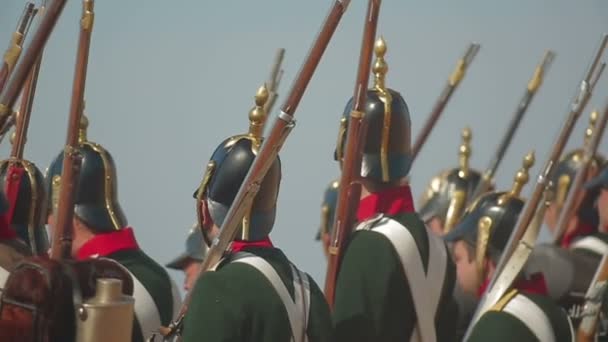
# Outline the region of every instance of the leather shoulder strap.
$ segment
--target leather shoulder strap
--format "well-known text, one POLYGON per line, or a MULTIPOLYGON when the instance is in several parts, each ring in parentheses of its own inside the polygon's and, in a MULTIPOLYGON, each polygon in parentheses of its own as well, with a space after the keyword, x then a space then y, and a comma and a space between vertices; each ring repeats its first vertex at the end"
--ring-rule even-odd
POLYGON ((250 265, 264 275, 276 292, 283 303, 287 313, 292 333, 292 342, 308 342, 307 329, 308 322, 310 299, 309 281, 306 275, 297 271, 293 265, 291 265, 293 274, 294 284, 294 294, 295 300, 291 297, 285 285, 278 274, 270 264, 262 258, 251 254, 240 254, 232 262, 244 263, 250 265))

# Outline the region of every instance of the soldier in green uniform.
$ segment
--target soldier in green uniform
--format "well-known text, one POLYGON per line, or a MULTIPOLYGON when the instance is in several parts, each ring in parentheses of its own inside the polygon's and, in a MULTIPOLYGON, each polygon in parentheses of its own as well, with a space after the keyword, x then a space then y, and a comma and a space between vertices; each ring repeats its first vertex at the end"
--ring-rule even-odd
MULTIPOLYGON (((553 234, 554 233, 560 213, 577 172, 582 167, 584 150, 583 148, 579 148, 566 153, 560 160, 550 179, 554 187, 553 195, 551 199, 551 203, 545 213, 545 223, 553 234)), ((561 241, 561 246, 568 249, 576 240, 584 236, 593 234, 597 231, 598 215, 593 203, 597 193, 590 193, 585 198, 578 211, 569 221, 561 241)), ((591 113, 589 127, 586 131, 585 136, 585 145, 589 144, 598 113, 594 111, 591 113)), ((603 165, 605 158, 597 153, 592 160, 592 168, 599 169, 603 165)))
POLYGON ((459 149, 459 167, 442 171, 436 176, 432 178, 418 206, 420 208, 419 214, 433 232, 439 236, 443 235, 451 230, 458 222, 466 208, 466 204, 472 200, 471 197, 481 178, 481 173, 478 171, 469 167, 469 161, 471 153, 470 141, 471 139, 471 130, 467 126, 462 132, 462 143, 459 149))
POLYGON ((327 187, 325 191, 321 208, 321 220, 319 230, 315 238, 316 241, 321 241, 324 253, 327 259, 329 252, 329 248, 335 213, 337 201, 339 184, 339 180, 333 180, 327 187))
MULTIPOLYGON (((147 255, 138 245, 132 228, 128 226, 126 218, 117 199, 117 176, 113 159, 109 152, 98 144, 88 141, 86 135, 88 121, 84 115, 81 124, 79 141, 83 159, 76 190, 73 226, 72 256, 77 260, 99 257, 106 257, 114 260, 123 265, 131 274, 134 282, 135 316, 133 332, 133 341, 143 341, 157 331, 161 324, 168 325, 182 305, 178 290, 164 268, 147 255)), ((46 184, 50 207, 48 222, 52 229, 54 222, 53 213, 57 208, 63 160, 63 151, 52 162, 46 174, 46 184)))
POLYGON ((199 272, 200 264, 203 260, 208 249, 207 245, 203 242, 202 232, 197 223, 189 231, 185 244, 185 251, 170 262, 165 265, 167 268, 184 271, 185 276, 183 289, 186 291, 190 291, 199 272))
MULTIPOLYGON (((281 173, 281 160, 277 157, 260 185, 259 191, 248 209, 238 233, 224 259, 211 271, 204 274, 195 284, 182 332, 183 341, 296 341, 333 341, 331 321, 328 305, 321 291, 312 278, 293 265, 282 251, 274 246, 269 236, 274 225, 281 173)), ((263 107, 269 96, 265 86, 260 88, 256 96, 256 105, 249 114, 251 122, 249 134, 232 136, 218 145, 207 166, 207 171, 195 195, 205 241, 209 243, 217 237, 223 221, 261 145, 261 136, 266 116, 263 107)))
MULTIPOLYGON (((445 243, 429 232, 415 210, 407 178, 411 162, 411 126, 408 106, 399 92, 385 87, 385 75, 388 69, 383 57, 386 51, 385 42, 380 38, 376 43, 376 60, 373 67, 375 75, 375 87, 368 90, 364 116, 369 128, 364 144, 361 173, 362 191, 357 216, 358 224, 344 253, 337 280, 333 317, 336 333, 336 341, 408 341, 414 339, 429 341, 445 341, 454 340, 457 309, 452 297, 455 275, 454 265, 450 259, 445 243)), ((352 98, 345 108, 340 137, 345 137, 348 116, 352 108, 352 98)), ((344 141, 340 138, 336 151, 336 160, 341 161, 344 149, 344 141)))
MULTIPOLYGON (((460 223, 443 238, 453 243, 453 255, 456 263, 459 283, 465 291, 482 295, 494 273, 496 266, 514 228, 524 203, 519 195, 528 178, 528 170, 533 164, 533 155, 528 155, 524 162, 524 168, 516 174, 514 187, 509 192, 490 192, 480 197, 467 211, 460 223)), ((482 315, 473 328, 469 341, 573 341, 572 325, 565 311, 555 304, 547 295, 547 286, 542 274, 537 273, 527 277, 520 275, 507 293, 488 311, 482 315)))

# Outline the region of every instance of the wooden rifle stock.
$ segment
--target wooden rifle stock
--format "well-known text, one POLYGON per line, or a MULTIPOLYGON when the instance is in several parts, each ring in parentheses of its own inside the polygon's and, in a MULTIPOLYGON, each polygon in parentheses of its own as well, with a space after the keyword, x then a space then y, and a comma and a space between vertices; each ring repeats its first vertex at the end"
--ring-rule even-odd
POLYGON ((536 184, 530 197, 527 201, 519 216, 517 223, 503 251, 491 280, 482 297, 465 335, 464 341, 468 339, 473 327, 484 312, 488 310, 512 284, 497 284, 497 280, 505 269, 534 217, 548 184, 548 180, 553 171, 577 121, 589 100, 600 75, 602 68, 598 69, 598 63, 608 42, 608 35, 604 35, 601 41, 600 46, 594 57, 582 82, 577 96, 573 101, 567 117, 554 146, 548 158, 538 177, 536 184))
POLYGON ((546 72, 550 66, 555 56, 554 52, 550 50, 545 52, 544 56, 540 63, 536 68, 532 77, 527 86, 526 90, 513 115, 508 128, 499 145, 495 154, 488 167, 483 174, 482 178, 469 199, 469 203, 473 202, 478 197, 490 190, 494 176, 512 140, 514 135, 518 128, 529 106, 542 83, 546 72))
POLYGON ((45 13, 35 31, 32 38, 25 51, 20 61, 15 68, 4 88, 0 94, 0 127, 4 127, 5 124, 12 111, 12 108, 24 84, 34 65, 41 55, 43 49, 65 5, 66 0, 52 0, 50 5, 45 9, 45 13))
POLYGON ((5 84, 21 54, 23 41, 24 41, 27 31, 31 23, 32 19, 36 12, 33 3, 27 2, 23 13, 16 30, 13 34, 9 47, 5 53, 0 70, 0 94, 2 91, 5 84))
POLYGON ((560 245, 563 237, 567 229, 571 218, 577 214, 584 199, 588 192, 584 188, 584 184, 589 178, 593 160, 603 136, 608 118, 607 112, 604 112, 594 128, 591 140, 584 150, 580 169, 577 172, 569 191, 568 195, 560 212, 552 242, 556 245, 560 245))
MULTIPOLYGON (((196 282, 200 281, 202 275, 218 263, 234 239, 246 210, 250 205, 258 191, 261 183, 270 167, 273 163, 290 131, 295 125, 294 115, 301 99, 315 71, 317 66, 350 2, 349 0, 335 0, 311 49, 296 77, 279 115, 272 126, 270 133, 265 139, 227 213, 220 230, 220 235, 213 242, 201 266, 196 282)), ((181 330, 183 320, 191 300, 192 292, 190 290, 184 301, 177 318, 168 328, 160 327, 160 333, 165 336, 165 340, 174 340, 181 330)))
POLYGON ((361 159, 367 131, 367 124, 364 118, 369 77, 381 0, 369 0, 362 41, 358 71, 353 98, 353 105, 348 124, 344 158, 336 207, 336 214, 329 249, 329 255, 325 289, 325 295, 332 310, 335 298, 335 288, 341 259, 347 239, 350 235, 356 220, 356 215, 361 192, 361 186, 358 182, 361 170, 361 159))
POLYGON ((19 114, 16 119, 15 138, 11 152, 11 158, 18 159, 23 159, 24 149, 27 137, 27 132, 29 125, 38 78, 39 72, 41 65, 41 58, 39 58, 31 72, 24 86, 21 97, 21 104, 19 114))
POLYGON ((59 195, 59 202, 56 214, 51 250, 51 258, 58 260, 70 257, 72 240, 72 224, 74 212, 74 198, 82 159, 79 150, 78 132, 82 115, 90 42, 94 18, 93 7, 93 0, 84 0, 79 39, 69 116, 67 136, 63 162, 59 195))
POLYGON ((435 125, 445 108, 452 95, 465 75, 468 67, 472 62, 480 48, 480 44, 475 43, 471 43, 468 47, 464 55, 459 59, 455 69, 449 78, 447 83, 444 88, 427 119, 422 129, 416 139, 412 149, 412 164, 422 148, 435 125))

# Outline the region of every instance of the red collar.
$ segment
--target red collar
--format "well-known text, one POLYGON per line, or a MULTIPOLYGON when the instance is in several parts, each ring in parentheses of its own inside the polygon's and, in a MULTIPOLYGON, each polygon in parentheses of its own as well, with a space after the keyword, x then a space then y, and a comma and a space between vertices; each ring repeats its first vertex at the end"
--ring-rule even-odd
POLYGON ((2 213, 4 214, 0 214, 0 240, 8 240, 12 239, 17 238, 17 235, 14 229, 10 226, 8 218, 8 213, 2 213))
POLYGON ((594 233, 595 229, 593 225, 584 222, 579 219, 578 223, 575 229, 570 232, 565 233, 562 239, 561 243, 561 247, 565 248, 569 248, 572 242, 577 238, 589 235, 594 233))
POLYGON ((256 241, 252 241, 236 240, 232 242, 231 249, 232 253, 236 253, 241 251, 246 248, 250 247, 267 248, 274 248, 274 247, 269 237, 265 238, 266 239, 256 241))
MULTIPOLYGON (((542 273, 538 272, 540 273, 535 273, 529 276, 529 278, 523 278, 516 280, 513 287, 521 292, 531 294, 548 295, 548 290, 545 279, 542 273)), ((484 293, 489 285, 490 280, 491 279, 487 278, 478 289, 478 295, 479 299, 484 293)))
POLYGON ((104 257, 122 250, 134 250, 139 248, 132 229, 131 226, 120 230, 96 235, 81 246, 77 253, 77 259, 82 260, 97 256, 104 257))
POLYGON ((411 192, 409 185, 405 185, 398 187, 392 188, 376 193, 371 194, 367 196, 360 201, 357 216, 358 221, 361 222, 374 216, 379 213, 383 213, 389 215, 395 215, 401 213, 409 213, 415 211, 411 192))

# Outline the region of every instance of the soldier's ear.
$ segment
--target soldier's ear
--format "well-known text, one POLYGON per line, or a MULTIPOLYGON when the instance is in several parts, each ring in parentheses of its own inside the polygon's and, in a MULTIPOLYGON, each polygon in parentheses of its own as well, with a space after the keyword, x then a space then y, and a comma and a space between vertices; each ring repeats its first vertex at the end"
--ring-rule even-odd
POLYGON ((211 229, 214 223, 212 219, 208 208, 207 202, 204 198, 202 201, 200 201, 202 217, 202 227, 203 231, 205 231, 211 229))

